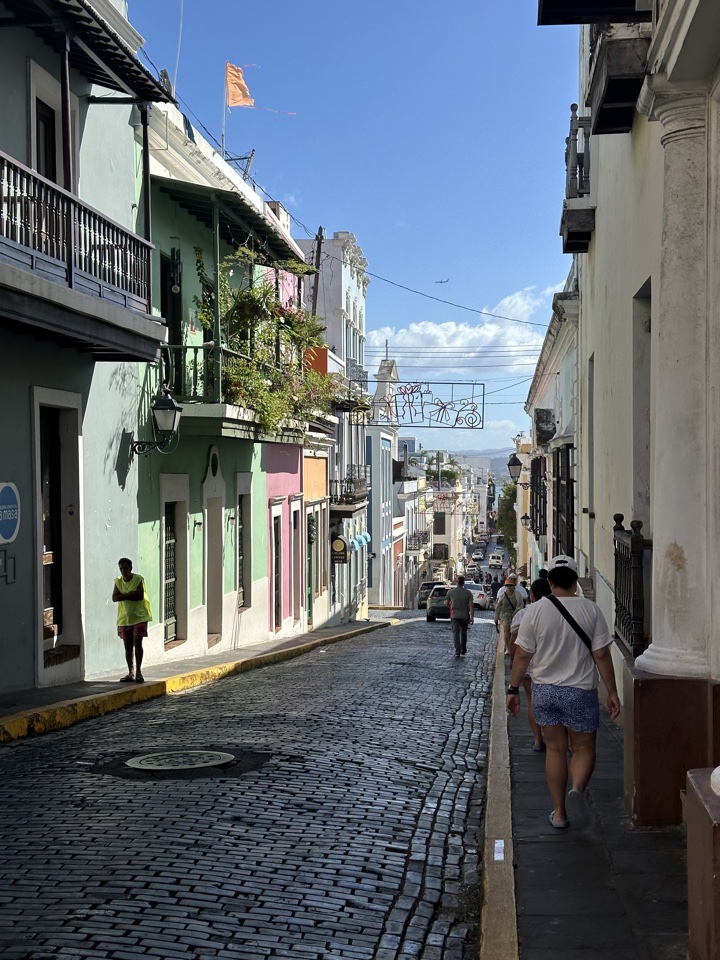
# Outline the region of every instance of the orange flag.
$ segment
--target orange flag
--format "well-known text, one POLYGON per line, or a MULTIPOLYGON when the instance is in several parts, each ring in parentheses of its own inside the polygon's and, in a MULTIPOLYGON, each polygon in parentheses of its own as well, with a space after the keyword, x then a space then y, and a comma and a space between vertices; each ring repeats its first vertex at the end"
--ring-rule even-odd
POLYGON ((242 69, 239 67, 226 62, 226 102, 228 107, 242 106, 246 107, 250 107, 254 106, 254 101, 245 82, 242 69))

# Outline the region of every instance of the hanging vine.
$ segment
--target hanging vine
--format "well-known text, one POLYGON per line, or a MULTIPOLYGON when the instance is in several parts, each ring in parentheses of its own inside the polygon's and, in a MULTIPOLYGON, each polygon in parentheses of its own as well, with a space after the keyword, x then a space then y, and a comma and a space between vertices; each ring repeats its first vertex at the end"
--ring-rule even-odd
MULTIPOLYGON (((251 409, 264 430, 270 433, 292 422, 306 422, 319 413, 328 411, 341 394, 342 380, 336 375, 322 375, 308 366, 314 348, 325 346, 325 327, 321 320, 300 307, 282 304, 274 287, 264 280, 252 282, 253 252, 243 247, 221 261, 218 280, 221 344, 226 350, 222 379, 222 399, 226 402, 251 409)), ((194 300, 199 319, 205 328, 214 329, 215 288, 206 271, 202 251, 195 248, 196 266, 202 294, 194 300)))

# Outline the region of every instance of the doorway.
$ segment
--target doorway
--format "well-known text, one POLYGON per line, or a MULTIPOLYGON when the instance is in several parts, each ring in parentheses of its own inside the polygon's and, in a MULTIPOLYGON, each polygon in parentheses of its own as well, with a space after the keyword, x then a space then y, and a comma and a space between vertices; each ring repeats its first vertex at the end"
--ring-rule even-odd
POLYGON ((35 386, 32 391, 34 415, 34 437, 36 488, 36 597, 38 650, 36 676, 40 686, 73 681, 82 676, 83 626, 82 539, 82 504, 80 498, 81 441, 80 414, 82 402, 79 395, 35 386))
POLYGON ((281 516, 273 516, 273 583, 274 605, 273 611, 274 617, 274 626, 275 632, 281 631, 282 623, 282 557, 281 516))
POLYGON ((206 523, 207 527, 206 548, 206 602, 208 645, 214 645, 222 637, 223 619, 222 615, 223 607, 223 506, 221 497, 209 497, 206 506, 206 523))

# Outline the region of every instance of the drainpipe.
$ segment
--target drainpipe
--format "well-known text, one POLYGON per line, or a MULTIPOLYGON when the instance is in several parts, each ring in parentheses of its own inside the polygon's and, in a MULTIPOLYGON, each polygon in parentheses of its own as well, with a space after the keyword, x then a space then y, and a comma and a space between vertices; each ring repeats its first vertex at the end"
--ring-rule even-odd
POLYGON ((218 403, 222 402, 222 351, 221 328, 220 297, 220 237, 219 208, 217 199, 213 197, 213 251, 215 267, 215 290, 213 310, 214 315, 213 334, 214 338, 213 361, 214 400, 218 403))
MULTIPOLYGON (((142 177, 144 237, 148 242, 152 242, 151 209, 150 155, 149 142, 149 129, 148 122, 149 118, 148 103, 143 103, 139 106, 142 129, 142 177)), ((147 292, 148 314, 152 313, 152 251, 148 251, 147 274, 147 292)))
MULTIPOLYGON (((63 36, 63 47, 61 61, 61 112, 62 134, 63 176, 63 186, 70 194, 74 193, 74 177, 72 147, 72 123, 70 93, 70 66, 69 59, 71 39, 69 33, 65 32, 63 36)), ((75 252, 75 200, 68 200, 66 218, 66 248, 67 282, 70 289, 74 286, 75 252)))

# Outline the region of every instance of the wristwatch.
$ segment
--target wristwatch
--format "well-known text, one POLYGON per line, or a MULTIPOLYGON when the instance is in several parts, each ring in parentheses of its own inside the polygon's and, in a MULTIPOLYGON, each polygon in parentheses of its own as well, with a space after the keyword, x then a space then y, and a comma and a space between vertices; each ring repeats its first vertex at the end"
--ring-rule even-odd
POLYGON ((509 685, 506 692, 508 696, 511 695, 518 695, 519 693, 519 687, 515 686, 509 685))

